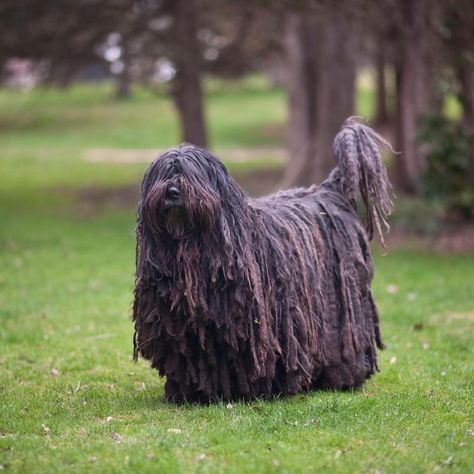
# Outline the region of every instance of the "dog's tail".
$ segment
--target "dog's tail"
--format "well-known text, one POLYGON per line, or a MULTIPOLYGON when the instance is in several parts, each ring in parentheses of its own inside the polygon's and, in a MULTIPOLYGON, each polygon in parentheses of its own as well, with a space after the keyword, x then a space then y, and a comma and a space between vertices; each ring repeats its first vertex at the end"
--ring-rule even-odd
POLYGON ((374 230, 376 230, 380 238, 382 245, 384 245, 383 232, 390 230, 386 218, 390 214, 393 205, 390 195, 391 187, 377 142, 384 145, 389 149, 394 152, 389 142, 369 127, 357 121, 357 117, 351 117, 345 121, 341 130, 337 135, 333 145, 337 166, 330 175, 329 180, 355 207, 359 194, 362 199, 366 208, 367 232, 370 240, 373 236, 374 230))

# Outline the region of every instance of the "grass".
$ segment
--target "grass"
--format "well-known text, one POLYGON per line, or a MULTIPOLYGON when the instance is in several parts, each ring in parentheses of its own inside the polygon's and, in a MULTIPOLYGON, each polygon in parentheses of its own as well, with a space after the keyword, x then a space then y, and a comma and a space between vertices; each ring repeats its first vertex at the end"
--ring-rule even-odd
MULTIPOLYGON (((232 473, 289 472, 471 472, 474 447, 473 377, 474 256, 445 256, 399 249, 384 256, 375 248, 376 270, 374 289, 381 313, 387 350, 381 354, 381 372, 362 389, 353 393, 315 392, 275 401, 178 407, 162 402, 163 382, 143 361, 131 363, 131 326, 129 315, 134 265, 134 209, 130 206, 99 207, 83 213, 79 190, 86 186, 110 188, 137 182, 145 164, 110 165, 84 162, 80 159, 85 149, 113 147, 134 148, 162 148, 177 141, 175 118, 168 100, 139 91, 132 101, 117 103, 110 100, 108 87, 79 86, 67 91, 40 90, 27 94, 0 91, 0 445, 0 466, 12 472, 228 472, 232 473)), ((284 116, 284 98, 280 91, 252 82, 243 86, 211 89, 208 106, 213 144, 219 148, 276 144, 282 138, 264 132, 281 127, 284 116)), ((233 166, 233 172, 250 163, 233 166)))

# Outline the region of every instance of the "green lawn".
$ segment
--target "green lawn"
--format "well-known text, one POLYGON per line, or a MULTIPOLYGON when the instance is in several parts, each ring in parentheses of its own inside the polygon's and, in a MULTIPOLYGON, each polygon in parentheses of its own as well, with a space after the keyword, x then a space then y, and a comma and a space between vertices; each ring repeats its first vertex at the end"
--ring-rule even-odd
MULTIPOLYGON (((276 401, 176 407, 162 402, 163 382, 143 361, 131 363, 132 324, 129 319, 134 266, 134 207, 116 204, 84 207, 84 188, 111 189, 137 182, 144 169, 144 163, 127 164, 89 163, 80 159, 86 150, 96 148, 164 148, 178 141, 174 112, 168 100, 139 91, 132 101, 117 103, 109 99, 110 89, 81 86, 68 91, 38 91, 28 94, 0 92, 0 466, 13 472, 275 472, 397 473, 402 472, 471 472, 474 455, 474 353, 474 255, 451 257, 407 250, 393 250, 385 257, 375 248, 376 278, 374 288, 381 313, 387 350, 381 354, 381 372, 361 390, 353 393, 314 392, 276 401)), ((211 87, 208 105, 212 142, 216 149, 281 144, 285 108, 284 95, 254 80, 242 87, 211 87)), ((371 91, 361 90, 358 101, 370 109, 371 91)), ((241 163, 232 165, 233 172, 256 163, 241 163)))

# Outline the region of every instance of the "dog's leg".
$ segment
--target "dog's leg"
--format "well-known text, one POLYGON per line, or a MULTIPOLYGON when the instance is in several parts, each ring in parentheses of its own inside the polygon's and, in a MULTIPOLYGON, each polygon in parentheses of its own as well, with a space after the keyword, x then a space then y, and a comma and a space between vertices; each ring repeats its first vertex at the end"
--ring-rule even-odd
POLYGON ((315 388, 327 390, 348 390, 360 387, 364 382, 374 374, 375 369, 371 363, 369 355, 361 352, 356 355, 355 360, 348 362, 342 362, 336 365, 327 366, 323 367, 321 371, 315 379, 313 383, 315 388))

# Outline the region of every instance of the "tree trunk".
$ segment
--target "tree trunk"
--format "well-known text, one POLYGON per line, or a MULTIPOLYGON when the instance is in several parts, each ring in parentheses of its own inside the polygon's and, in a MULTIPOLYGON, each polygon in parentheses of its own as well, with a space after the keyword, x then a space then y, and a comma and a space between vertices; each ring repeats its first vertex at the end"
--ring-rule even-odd
POLYGON ((131 87, 130 64, 130 58, 126 50, 126 46, 124 44, 122 61, 123 65, 123 70, 117 75, 116 80, 116 86, 115 97, 118 99, 125 99, 131 96, 131 87))
POLYGON ((323 181, 335 165, 332 149, 333 140, 345 119, 353 114, 355 73, 354 56, 354 39, 351 21, 342 13, 332 6, 326 15, 322 16, 294 13, 288 17, 284 41, 288 65, 287 89, 289 109, 288 132, 288 145, 290 153, 290 165, 280 186, 285 187, 292 185, 309 185, 323 181))
POLYGON ((313 133, 314 139, 315 164, 312 182, 318 183, 324 180, 335 165, 332 146, 335 137, 345 120, 354 113, 355 77, 355 40, 353 20, 347 16, 333 4, 328 13, 328 18, 323 18, 315 32, 315 46, 318 50, 318 76, 316 84, 317 89, 316 93, 315 118, 313 133))
POLYGON ((424 169, 424 159, 419 146, 416 141, 420 116, 429 111, 430 96, 429 91, 431 84, 427 80, 425 44, 427 40, 427 34, 425 21, 426 11, 426 0, 419 0, 415 2, 411 0, 400 0, 400 5, 403 23, 400 27, 399 61, 396 67, 397 111, 396 133, 397 147, 402 154, 396 161, 396 173, 395 180, 398 188, 409 193, 417 193, 420 189, 420 179, 424 169))
POLYGON ((378 47, 375 60, 376 72, 376 105, 375 122, 378 124, 386 124, 389 118, 388 114, 387 105, 386 80, 386 72, 385 49, 381 41, 378 47))
POLYGON ((175 17, 176 39, 177 44, 175 62, 177 71, 174 83, 173 95, 181 123, 181 132, 183 141, 203 147, 207 147, 207 138, 204 114, 201 79, 200 60, 200 50, 197 37, 197 13, 196 0, 175 0, 175 17))
POLYGON ((281 184, 282 189, 295 184, 302 184, 303 178, 311 174, 311 161, 313 141, 314 105, 314 80, 314 58, 310 55, 309 30, 311 26, 307 18, 300 14, 289 14, 284 39, 284 44, 286 51, 287 64, 285 69, 286 75, 285 81, 286 85, 288 106, 287 140, 290 157, 290 164, 281 184))
POLYGON ((474 75, 473 66, 466 60, 462 58, 458 65, 457 72, 459 82, 461 89, 461 98, 463 114, 462 118, 464 126, 469 133, 474 137, 474 75))

